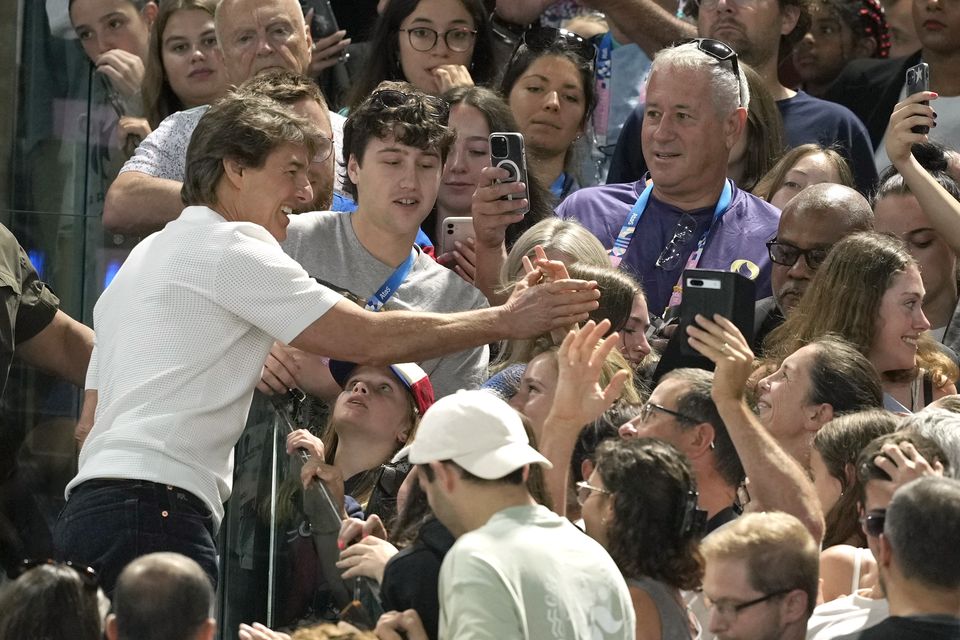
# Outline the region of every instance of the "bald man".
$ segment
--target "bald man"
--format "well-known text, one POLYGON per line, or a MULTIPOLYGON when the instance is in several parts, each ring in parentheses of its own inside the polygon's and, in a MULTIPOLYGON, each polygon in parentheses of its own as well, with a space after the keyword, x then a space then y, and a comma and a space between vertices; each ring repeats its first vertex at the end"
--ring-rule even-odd
POLYGON ((767 244, 772 265, 771 277, 773 296, 759 300, 756 304, 754 352, 759 354, 762 343, 767 334, 784 321, 796 306, 830 248, 842 238, 852 233, 873 229, 873 213, 868 201, 858 192, 848 187, 830 183, 822 183, 807 187, 790 200, 782 211, 776 238, 767 244))

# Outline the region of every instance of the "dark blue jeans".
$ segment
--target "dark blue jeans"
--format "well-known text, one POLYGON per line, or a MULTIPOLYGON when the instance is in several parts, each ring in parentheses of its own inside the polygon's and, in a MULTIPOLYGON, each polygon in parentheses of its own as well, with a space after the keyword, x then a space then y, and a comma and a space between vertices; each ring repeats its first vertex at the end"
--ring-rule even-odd
POLYGON ((193 559, 201 566, 216 587, 218 572, 213 517, 206 505, 195 495, 177 487, 140 480, 96 479, 84 482, 73 490, 59 518, 54 531, 54 544, 58 560, 69 560, 91 566, 97 571, 102 588, 110 596, 120 571, 133 559, 146 554, 159 551, 177 552, 193 559))

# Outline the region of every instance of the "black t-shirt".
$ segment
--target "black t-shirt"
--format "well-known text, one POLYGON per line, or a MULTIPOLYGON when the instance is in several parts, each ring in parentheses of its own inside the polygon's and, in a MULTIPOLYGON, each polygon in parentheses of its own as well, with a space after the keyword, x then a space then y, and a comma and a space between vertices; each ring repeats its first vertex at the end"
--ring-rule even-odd
POLYGON ((938 616, 929 616, 891 617, 874 626, 857 633, 841 636, 836 640, 960 640, 960 618, 936 615, 938 616))

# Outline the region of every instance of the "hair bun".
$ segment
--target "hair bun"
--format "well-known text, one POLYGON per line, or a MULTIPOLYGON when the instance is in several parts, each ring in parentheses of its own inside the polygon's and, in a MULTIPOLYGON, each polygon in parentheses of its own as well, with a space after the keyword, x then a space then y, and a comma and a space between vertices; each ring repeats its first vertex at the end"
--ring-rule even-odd
POLYGON ((941 145, 929 142, 916 144, 912 145, 912 153, 922 167, 929 172, 945 172, 948 168, 948 163, 945 154, 945 148, 941 145))

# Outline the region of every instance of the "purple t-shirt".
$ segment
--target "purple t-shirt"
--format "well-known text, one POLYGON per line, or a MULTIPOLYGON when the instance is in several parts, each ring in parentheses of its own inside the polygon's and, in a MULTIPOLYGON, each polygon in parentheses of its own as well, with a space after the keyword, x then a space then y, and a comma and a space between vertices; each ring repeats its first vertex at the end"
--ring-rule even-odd
MULTIPOLYGON (((661 314, 669 302, 672 290, 701 236, 712 220, 715 205, 687 212, 661 201, 651 194, 647 207, 639 222, 633 239, 622 260, 620 267, 638 278, 644 286, 650 312, 661 314), (668 271, 654 265, 666 245, 673 237, 679 219, 685 213, 691 215, 697 223, 692 239, 683 246, 681 259, 677 267, 668 271)), ((770 264, 765 243, 776 235, 780 213, 776 207, 734 186, 730 205, 716 228, 711 232, 698 266, 705 269, 734 270, 755 280, 757 300, 771 295, 770 264)), ((607 185, 582 189, 570 195, 557 209, 557 216, 578 221, 593 233, 607 249, 611 248, 631 210, 646 184, 642 181, 607 185)))

